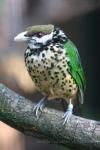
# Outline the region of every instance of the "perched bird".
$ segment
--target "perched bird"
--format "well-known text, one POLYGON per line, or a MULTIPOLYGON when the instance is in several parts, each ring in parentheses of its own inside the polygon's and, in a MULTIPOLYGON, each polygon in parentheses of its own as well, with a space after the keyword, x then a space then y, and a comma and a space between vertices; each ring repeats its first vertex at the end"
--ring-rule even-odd
POLYGON ((67 105, 66 111, 63 117, 64 120, 63 123, 68 122, 73 112, 73 107, 77 101, 78 99, 81 104, 83 104, 84 96, 85 82, 84 73, 81 65, 81 61, 76 47, 72 42, 60 28, 55 26, 51 24, 47 25, 42 25, 32 26, 26 29, 26 31, 19 34, 13 39, 16 41, 22 41, 27 42, 28 46, 25 52, 25 63, 30 76, 34 82, 37 88, 44 96, 34 108, 35 115, 38 116, 39 112, 42 111, 45 105, 47 98, 51 100, 54 99, 58 99, 58 100, 62 99, 67 102, 68 106, 67 105))

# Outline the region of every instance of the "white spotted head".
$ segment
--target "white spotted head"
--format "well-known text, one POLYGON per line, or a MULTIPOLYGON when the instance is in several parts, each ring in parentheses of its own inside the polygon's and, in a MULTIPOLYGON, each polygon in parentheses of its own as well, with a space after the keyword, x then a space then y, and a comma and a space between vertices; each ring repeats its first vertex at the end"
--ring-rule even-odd
POLYGON ((32 26, 27 28, 26 31, 19 34, 13 39, 16 41, 23 41, 28 43, 31 48, 38 47, 42 46, 40 45, 45 45, 48 41, 52 40, 53 33, 54 27, 53 25, 38 25, 36 26, 32 26))
POLYGON ((62 42, 66 41, 67 37, 66 36, 62 30, 60 30, 60 28, 53 26, 55 25, 48 24, 50 25, 42 25, 32 26, 27 28, 26 31, 23 32, 17 35, 14 39, 16 41, 22 41, 27 42, 30 48, 32 49, 36 48, 40 48, 41 46, 46 45, 51 42, 55 43, 58 42, 62 42))

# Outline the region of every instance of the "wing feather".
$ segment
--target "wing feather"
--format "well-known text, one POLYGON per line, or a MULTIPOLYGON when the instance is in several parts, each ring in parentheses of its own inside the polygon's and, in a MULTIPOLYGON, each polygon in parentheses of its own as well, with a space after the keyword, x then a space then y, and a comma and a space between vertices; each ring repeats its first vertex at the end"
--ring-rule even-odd
POLYGON ((81 60, 77 49, 75 45, 69 40, 68 40, 66 44, 64 46, 65 49, 67 54, 68 54, 70 62, 69 60, 69 72, 72 76, 76 82, 78 86, 79 90, 79 100, 82 105, 84 98, 85 83, 85 78, 83 69, 81 64, 81 60))

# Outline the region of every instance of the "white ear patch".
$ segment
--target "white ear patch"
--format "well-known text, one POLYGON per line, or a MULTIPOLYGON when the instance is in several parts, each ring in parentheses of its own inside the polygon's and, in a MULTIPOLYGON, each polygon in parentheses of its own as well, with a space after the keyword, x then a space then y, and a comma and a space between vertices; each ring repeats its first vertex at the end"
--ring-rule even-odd
POLYGON ((37 42, 35 43, 43 43, 41 44, 45 45, 47 41, 52 40, 53 34, 54 33, 49 33, 51 34, 44 35, 44 36, 40 38, 32 36, 34 37, 31 38, 37 42))

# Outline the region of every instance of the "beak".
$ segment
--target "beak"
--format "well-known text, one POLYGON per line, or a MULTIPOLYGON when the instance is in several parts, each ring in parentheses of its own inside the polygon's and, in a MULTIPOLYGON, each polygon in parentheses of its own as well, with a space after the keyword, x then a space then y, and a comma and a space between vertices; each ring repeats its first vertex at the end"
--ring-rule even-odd
POLYGON ((19 33, 15 38, 14 36, 14 41, 19 42, 27 42, 29 38, 30 37, 25 36, 27 33, 27 31, 19 33))

